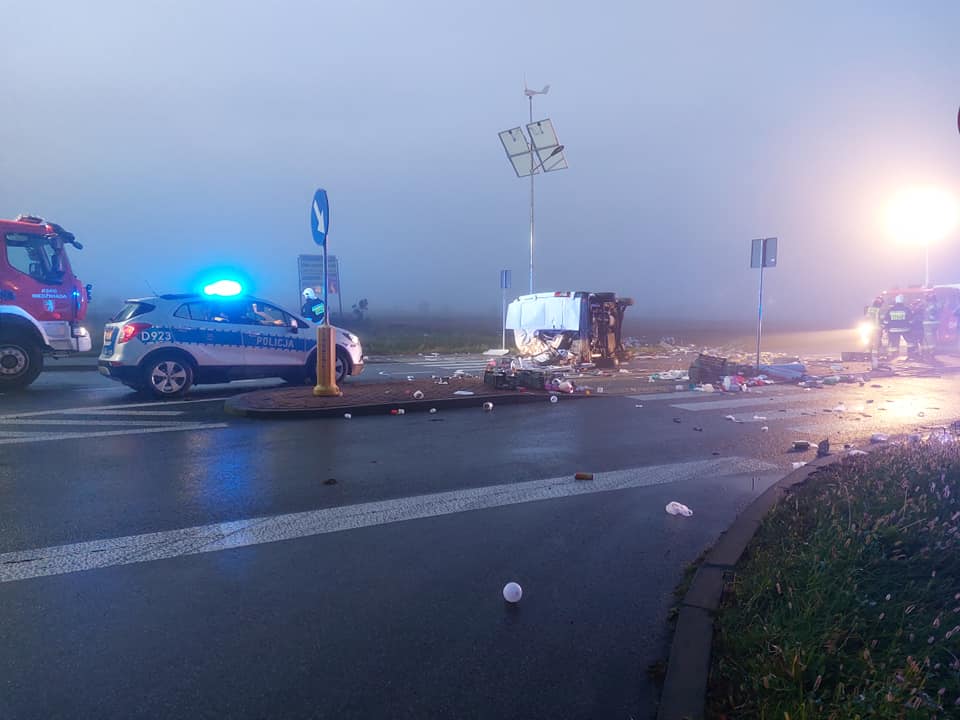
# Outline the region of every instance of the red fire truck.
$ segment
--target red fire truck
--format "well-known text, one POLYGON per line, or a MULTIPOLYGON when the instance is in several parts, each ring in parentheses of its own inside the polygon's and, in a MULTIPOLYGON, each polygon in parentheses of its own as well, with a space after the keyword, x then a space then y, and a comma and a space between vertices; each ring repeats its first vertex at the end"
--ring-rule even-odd
POLYGON ((85 319, 92 286, 83 286, 72 270, 66 250, 67 244, 82 249, 74 235, 56 224, 37 217, 20 215, 16 220, 0 220, 0 392, 24 388, 35 380, 43 368, 44 356, 58 357, 91 350, 91 337, 81 323, 85 319))

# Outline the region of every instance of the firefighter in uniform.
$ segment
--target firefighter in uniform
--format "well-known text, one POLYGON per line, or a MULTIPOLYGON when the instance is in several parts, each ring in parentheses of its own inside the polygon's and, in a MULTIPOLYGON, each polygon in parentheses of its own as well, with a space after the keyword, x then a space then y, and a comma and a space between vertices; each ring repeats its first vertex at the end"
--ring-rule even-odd
POLYGON ((882 296, 877 296, 871 305, 866 309, 865 314, 871 329, 871 333, 869 349, 871 356, 871 362, 874 369, 876 368, 876 360, 881 347, 882 328, 881 323, 881 309, 883 302, 882 296))
POLYGON ((941 306, 937 297, 934 293, 930 293, 926 300, 926 305, 923 312, 923 331, 921 355, 931 360, 934 358, 934 354, 937 344, 937 340, 940 322, 941 306))
POLYGON ((323 300, 318 298, 313 288, 307 288, 302 291, 304 301, 301 310, 303 316, 313 322, 318 323, 322 321, 325 313, 325 309, 323 300))
POLYGON ((909 338, 912 328, 912 314, 910 308, 905 304, 903 295, 897 295, 894 304, 883 315, 884 325, 888 338, 888 352, 891 357, 896 357, 899 353, 900 341, 902 337, 907 342, 909 351, 909 338))

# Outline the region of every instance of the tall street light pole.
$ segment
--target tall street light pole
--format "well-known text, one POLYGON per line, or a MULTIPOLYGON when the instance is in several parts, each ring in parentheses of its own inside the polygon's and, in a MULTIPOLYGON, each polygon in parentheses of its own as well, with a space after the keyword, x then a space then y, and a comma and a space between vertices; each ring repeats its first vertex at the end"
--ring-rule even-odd
MULTIPOLYGON (((530 152, 530 226, 529 249, 529 293, 534 294, 534 249, 535 227, 535 190, 534 186, 535 174, 535 160, 534 153, 530 152)), ((540 94, 544 95, 548 93, 550 85, 546 85, 541 91, 537 91, 525 88, 524 93, 528 99, 529 103, 529 123, 533 124, 533 96, 540 94)))
POLYGON ((529 245, 529 293, 534 294, 535 197, 535 175, 539 172, 545 173, 568 168, 566 160, 563 154, 564 146, 560 144, 551 120, 549 118, 534 122, 533 117, 533 96, 546 94, 549 90, 549 85, 538 91, 525 88, 524 93, 528 99, 530 121, 525 129, 516 127, 499 133, 500 140, 517 177, 530 176, 530 222, 529 245))

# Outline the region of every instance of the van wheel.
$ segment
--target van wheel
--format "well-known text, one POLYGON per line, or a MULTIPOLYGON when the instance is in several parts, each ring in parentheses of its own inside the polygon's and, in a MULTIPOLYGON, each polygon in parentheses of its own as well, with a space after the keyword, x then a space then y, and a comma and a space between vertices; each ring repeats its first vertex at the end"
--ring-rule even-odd
POLYGON ((193 384, 193 369, 190 363, 185 360, 179 355, 172 353, 161 353, 148 360, 144 367, 144 382, 146 387, 155 397, 162 398, 178 397, 184 395, 193 384))
POLYGON ((0 339, 0 392, 7 391, 20 390, 30 385, 39 375, 43 367, 43 357, 41 348, 33 341, 25 337, 14 335, 2 335, 0 339))

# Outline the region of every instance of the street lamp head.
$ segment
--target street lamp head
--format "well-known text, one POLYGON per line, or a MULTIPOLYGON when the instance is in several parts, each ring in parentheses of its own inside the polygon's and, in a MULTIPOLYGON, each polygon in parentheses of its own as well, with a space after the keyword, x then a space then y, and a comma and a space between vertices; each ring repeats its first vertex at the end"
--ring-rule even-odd
POLYGON ((564 151, 565 146, 563 145, 558 145, 550 154, 547 158, 552 157, 564 151))
POLYGON ((892 201, 887 212, 887 226, 894 238, 904 242, 925 245, 941 240, 955 230, 960 220, 960 210, 953 195, 943 189, 930 187, 908 189, 900 192, 892 201))

